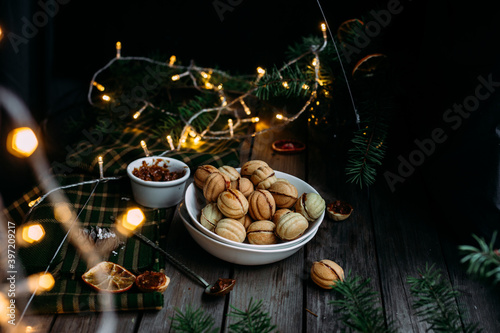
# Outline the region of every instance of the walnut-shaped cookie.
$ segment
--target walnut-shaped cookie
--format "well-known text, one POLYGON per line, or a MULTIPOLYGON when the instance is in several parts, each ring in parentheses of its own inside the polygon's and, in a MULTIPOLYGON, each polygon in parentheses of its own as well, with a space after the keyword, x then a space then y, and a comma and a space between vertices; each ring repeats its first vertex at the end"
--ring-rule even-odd
POLYGON ((292 213, 292 210, 285 208, 281 208, 283 209, 277 209, 274 215, 273 216, 271 221, 276 224, 277 224, 282 215, 289 214, 287 213, 292 213))
POLYGON ((324 211, 326 207, 325 200, 318 194, 310 192, 312 193, 304 193, 300 196, 296 202, 295 207, 295 211, 303 215, 307 220, 311 222, 319 218, 324 211))
POLYGON ((300 214, 295 212, 290 212, 292 213, 285 214, 281 216, 276 225, 276 229, 275 233, 281 240, 288 241, 296 239, 303 235, 303 234, 308 228, 309 224, 305 217, 300 214))
POLYGON ((241 173, 241 176, 250 178, 254 171, 258 168, 262 166, 268 166, 268 165, 265 161, 259 160, 252 160, 248 161, 242 165, 240 173, 241 173))
POLYGON ((236 185, 235 186, 231 185, 231 187, 236 189, 243 193, 244 196, 248 198, 248 196, 254 191, 254 187, 253 183, 247 178, 241 177, 236 181, 236 185))
POLYGON ((217 200, 217 205, 221 213, 225 216, 234 219, 238 219, 242 217, 247 214, 249 207, 249 203, 242 193, 240 191, 230 188, 225 191, 221 192, 217 200))
POLYGON ((247 238, 250 244, 263 245, 276 244, 279 240, 274 233, 276 226, 272 221, 266 220, 261 221, 257 221, 252 223, 247 229, 247 238))
POLYGON ((201 189, 203 189, 206 180, 209 175, 215 172, 219 172, 219 170, 215 167, 211 165, 200 165, 202 166, 198 166, 198 167, 194 174, 194 182, 197 187, 201 189))
POLYGON ((257 189, 253 192, 252 192, 248 198, 249 207, 248 212, 254 220, 271 220, 276 210, 275 202, 273 197, 269 191, 262 189, 257 189))
POLYGON ((322 288, 327 289, 332 289, 335 284, 339 281, 344 281, 344 272, 341 266, 333 261, 326 259, 314 262, 311 268, 311 278, 316 284, 322 288))
POLYGON ((230 188, 230 182, 229 178, 225 175, 219 172, 214 172, 208 176, 205 182, 203 189, 203 194, 205 198, 208 202, 216 202, 218 197, 220 193, 230 188))
POLYGON ((243 225, 238 221, 234 219, 228 218, 224 218, 219 221, 215 229, 215 233, 220 236, 233 241, 241 243, 245 240, 246 236, 246 231, 243 225))
POLYGON ((208 203, 203 209, 202 207, 200 218, 200 223, 207 229, 213 232, 218 222, 224 217, 223 215, 218 208, 216 203, 208 203))
POLYGON ((292 184, 286 180, 282 179, 279 179, 271 185, 268 190, 273 196, 275 200, 277 208, 289 208, 293 207, 298 198, 298 192, 296 187, 292 184))
POLYGON ((256 189, 268 189, 277 179, 274 171, 271 167, 267 166, 261 166, 254 171, 251 176, 250 179, 254 185, 256 189))
POLYGON ((240 174, 234 167, 226 165, 224 165, 220 167, 219 166, 218 171, 224 174, 229 177, 231 183, 231 187, 234 188, 236 188, 238 180, 242 177, 241 176, 240 174))

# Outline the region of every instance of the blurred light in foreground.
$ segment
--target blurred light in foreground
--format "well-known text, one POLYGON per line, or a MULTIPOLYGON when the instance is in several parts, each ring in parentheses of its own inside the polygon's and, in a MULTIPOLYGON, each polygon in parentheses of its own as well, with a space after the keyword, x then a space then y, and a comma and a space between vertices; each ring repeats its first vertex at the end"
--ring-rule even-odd
POLYGON ((7 148, 10 153, 15 156, 23 158, 28 157, 35 151, 38 145, 38 141, 35 134, 31 128, 27 127, 21 127, 13 130, 8 134, 7 141, 7 148))
POLYGON ((23 227, 22 230, 22 240, 30 244, 39 241, 44 237, 45 233, 44 229, 43 228, 40 224, 36 223, 34 224, 28 225, 23 227))
POLYGON ((35 292, 38 294, 52 289, 55 283, 55 280, 53 276, 49 273, 41 273, 37 274, 31 275, 28 278, 28 287, 31 293, 35 292))
POLYGON ((132 208, 127 211, 122 217, 118 219, 116 227, 119 232, 125 235, 129 236, 133 232, 144 222, 145 218, 144 214, 140 208, 132 208))
POLYGON ((69 204, 65 203, 56 203, 54 210, 54 216, 56 220, 62 223, 64 223, 68 222, 72 220, 73 214, 69 204))

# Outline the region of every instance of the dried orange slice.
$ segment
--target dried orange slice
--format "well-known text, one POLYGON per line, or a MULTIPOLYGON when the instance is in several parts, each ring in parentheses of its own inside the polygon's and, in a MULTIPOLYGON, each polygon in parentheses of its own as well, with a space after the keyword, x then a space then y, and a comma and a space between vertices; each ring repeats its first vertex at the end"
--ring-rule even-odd
POLYGON ((355 18, 351 19, 345 21, 341 23, 337 30, 337 36, 338 40, 342 43, 349 43, 349 44, 353 43, 354 37, 358 36, 360 31, 363 29, 364 23, 360 20, 355 18))
POLYGON ((369 77, 374 75, 376 70, 382 68, 386 64, 387 56, 383 54, 379 53, 374 53, 376 54, 371 54, 364 57, 360 60, 358 62, 355 66, 352 72, 352 76, 355 78, 360 77, 369 77))
POLYGON ((111 262, 103 261, 90 269, 84 274, 82 276, 83 281, 98 291, 117 293, 123 292, 129 290, 133 285, 136 279, 136 276, 121 266, 111 262))

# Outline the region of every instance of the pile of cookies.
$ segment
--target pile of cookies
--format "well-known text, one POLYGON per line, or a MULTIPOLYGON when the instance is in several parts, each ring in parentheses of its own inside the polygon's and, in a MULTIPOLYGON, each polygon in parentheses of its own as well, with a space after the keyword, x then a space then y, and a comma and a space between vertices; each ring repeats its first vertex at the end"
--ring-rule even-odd
POLYGON ((240 172, 233 167, 227 165, 217 168, 211 165, 200 165, 194 173, 194 183, 202 191, 207 203, 202 209, 199 218, 200 223, 206 228, 227 239, 240 243, 247 241, 251 244, 262 245, 275 244, 282 241, 290 241, 298 238, 309 228, 309 223, 319 218, 325 209, 325 202, 321 196, 315 193, 303 193, 299 195, 296 187, 286 179, 276 177, 273 169, 265 162, 261 160, 252 160, 243 164, 240 172))

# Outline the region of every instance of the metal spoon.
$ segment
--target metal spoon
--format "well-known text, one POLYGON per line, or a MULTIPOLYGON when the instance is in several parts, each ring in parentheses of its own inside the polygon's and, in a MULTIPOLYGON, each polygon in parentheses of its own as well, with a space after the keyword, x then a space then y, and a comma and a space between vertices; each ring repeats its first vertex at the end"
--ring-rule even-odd
POLYGON ((225 279, 219 278, 214 284, 210 284, 204 279, 199 275, 194 272, 182 263, 180 262, 145 236, 137 232, 133 234, 142 241, 162 253, 167 259, 184 273, 189 276, 199 281, 205 288, 205 294, 213 296, 222 296, 228 293, 232 290, 234 286, 236 281, 233 279, 225 279))

